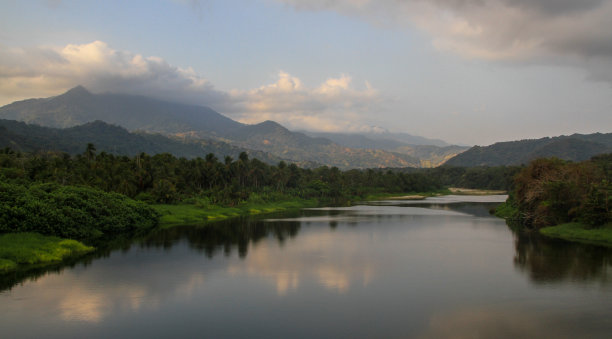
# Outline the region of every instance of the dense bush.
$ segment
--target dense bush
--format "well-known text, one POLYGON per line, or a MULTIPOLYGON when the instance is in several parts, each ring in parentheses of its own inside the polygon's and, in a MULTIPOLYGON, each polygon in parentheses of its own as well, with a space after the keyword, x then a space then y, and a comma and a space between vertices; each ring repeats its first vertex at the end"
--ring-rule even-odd
POLYGON ((532 162, 516 176, 515 201, 524 224, 538 228, 575 221, 579 221, 591 226, 601 226, 612 219, 610 208, 612 201, 612 188, 609 168, 612 158, 608 157, 599 157, 592 160, 578 163, 573 163, 555 159, 539 159, 532 162))
POLYGON ((157 224, 158 217, 155 211, 142 202, 138 202, 116 193, 108 193, 95 189, 86 187, 64 186, 56 184, 33 184, 28 186, 12 183, 0 182, 0 233, 17 232, 37 232, 42 234, 77 239, 88 239, 100 236, 149 228, 157 224))

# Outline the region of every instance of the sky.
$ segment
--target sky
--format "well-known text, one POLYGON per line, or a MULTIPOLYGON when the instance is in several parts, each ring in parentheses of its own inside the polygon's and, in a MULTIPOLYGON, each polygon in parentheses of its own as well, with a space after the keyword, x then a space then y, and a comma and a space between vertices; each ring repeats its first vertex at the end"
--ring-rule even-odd
POLYGON ((99 1, 77 0, 1 0, 0 5, 0 106, 25 98, 55 96, 79 84, 96 93, 110 92, 145 95, 178 102, 208 106, 231 118, 248 124, 272 119, 293 130, 340 132, 402 132, 468 145, 488 145, 496 142, 577 133, 612 132, 612 0, 187 0, 99 1))

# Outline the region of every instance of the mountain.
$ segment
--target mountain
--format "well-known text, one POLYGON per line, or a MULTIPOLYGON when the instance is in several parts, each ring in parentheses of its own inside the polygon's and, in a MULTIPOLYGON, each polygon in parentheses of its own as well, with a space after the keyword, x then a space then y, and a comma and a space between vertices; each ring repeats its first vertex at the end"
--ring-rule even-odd
POLYGON ((252 148, 290 159, 296 159, 330 165, 345 169, 350 168, 406 167, 419 167, 419 159, 409 155, 378 150, 370 150, 346 147, 333 142, 328 139, 308 136, 299 132, 294 132, 273 121, 266 121, 255 125, 244 125, 230 132, 225 134, 226 140, 237 146, 252 148))
POLYGON ((121 127, 97 121, 73 127, 62 129, 46 127, 10 120, 0 119, 0 148, 9 147, 16 151, 28 152, 45 151, 58 151, 73 154, 82 153, 89 142, 94 144, 98 152, 104 151, 111 154, 132 156, 144 152, 148 154, 170 153, 178 157, 194 158, 203 157, 212 152, 220 159, 227 155, 231 156, 236 159, 241 152, 246 152, 251 156, 271 164, 276 164, 282 159, 260 151, 255 151, 237 147, 219 141, 199 140, 184 142, 158 134, 138 133, 132 133, 121 127))
POLYGON ((589 159, 593 156, 599 154, 612 152, 612 133, 596 133, 586 135, 578 134, 574 134, 570 136, 561 136, 549 138, 534 139, 506 142, 501 142, 485 147, 475 146, 464 152, 448 160, 446 164, 452 166, 486 166, 515 165, 526 164, 533 159, 541 157, 555 157, 566 160, 577 161, 581 161, 589 159))
POLYGON ((419 160, 419 167, 436 167, 443 164, 449 159, 466 150, 470 147, 450 145, 441 140, 424 138, 403 133, 392 133, 386 132, 362 134, 354 134, 319 132, 304 132, 308 135, 318 137, 325 138, 346 147, 365 149, 378 149, 396 153, 408 155, 419 160))
POLYGON ((14 120, 51 127, 62 128, 70 127, 98 120, 124 127, 130 130, 143 130, 148 132, 170 134, 197 131, 217 135, 244 125, 224 116, 207 107, 167 102, 142 96, 114 94, 92 94, 80 85, 61 95, 42 99, 31 99, 15 102, 0 108, 0 118, 14 120))
POLYGON ((206 107, 167 102, 142 96, 111 94, 92 94, 80 85, 61 95, 42 99, 32 99, 16 102, 0 108, 0 118, 22 121, 57 128, 67 128, 99 120, 124 127, 128 130, 163 134, 195 142, 199 139, 212 139, 242 148, 272 153, 276 157, 299 162, 311 162, 343 168, 395 167, 419 167, 420 160, 410 155, 379 150, 356 149, 339 145, 323 138, 314 138, 301 133, 293 132, 274 122, 268 121, 255 125, 246 125, 230 119, 206 107))
POLYGON ((344 133, 322 132, 309 132, 304 131, 304 133, 310 136, 326 138, 345 146, 359 148, 384 149, 391 149, 407 145, 431 145, 441 147, 452 146, 448 143, 439 139, 433 139, 411 135, 406 133, 378 132, 356 133, 344 133))
POLYGON ((420 167, 430 168, 433 167, 437 167, 446 163, 450 159, 465 151, 470 147, 453 145, 442 147, 431 145, 408 145, 398 147, 393 151, 400 153, 410 155, 416 158, 420 159, 420 167))

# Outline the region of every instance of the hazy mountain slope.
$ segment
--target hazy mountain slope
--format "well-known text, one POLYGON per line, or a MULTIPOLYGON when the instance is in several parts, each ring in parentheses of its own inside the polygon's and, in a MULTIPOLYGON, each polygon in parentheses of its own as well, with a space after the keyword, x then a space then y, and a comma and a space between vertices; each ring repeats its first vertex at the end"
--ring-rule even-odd
POLYGON ((448 160, 469 149, 469 147, 455 145, 442 147, 431 145, 411 145, 407 146, 402 146, 395 149, 395 152, 397 152, 410 155, 416 158, 420 159, 420 167, 436 167, 445 164, 448 160))
POLYGON ((483 166, 516 165, 525 164, 536 158, 543 157, 555 157, 566 160, 579 161, 585 160, 597 154, 612 152, 612 133, 603 134, 602 133, 585 135, 575 134, 571 136, 562 136, 550 138, 546 138, 496 143, 485 147, 475 146, 468 150, 454 157, 446 162, 447 165, 458 166, 483 166))
POLYGON ((385 150, 394 149, 401 146, 406 146, 406 143, 390 139, 373 139, 361 134, 353 134, 321 132, 303 132, 310 136, 324 138, 328 139, 343 146, 355 148, 372 149, 381 149, 385 150))
POLYGON ((313 138, 302 133, 290 131, 278 123, 271 121, 266 121, 259 124, 242 126, 227 136, 237 145, 253 148, 291 159, 297 159, 316 162, 342 168, 364 168, 387 167, 418 167, 420 162, 417 158, 403 154, 389 152, 382 150, 372 150, 344 147, 324 138, 313 138))
POLYGON ((178 136, 193 141, 199 138, 212 138, 244 148, 268 152, 278 157, 299 162, 312 162, 344 168, 391 167, 419 166, 419 160, 409 155, 379 151, 347 148, 322 138, 313 138, 301 133, 291 132, 279 124, 269 121, 255 125, 245 125, 234 121, 208 108, 167 102, 140 96, 109 94, 92 94, 82 87, 78 86, 59 96, 43 99, 32 99, 13 103, 0 108, 0 118, 19 120, 54 127, 69 127, 97 120, 119 125, 128 129, 178 136))
POLYGON ((369 133, 363 134, 367 137, 371 139, 378 140, 382 139, 389 140, 394 140, 405 144, 412 145, 432 145, 441 147, 450 146, 450 144, 445 141, 438 139, 434 139, 417 136, 405 133, 383 132, 377 133, 369 133))
POLYGON ((328 139, 343 146, 355 148, 368 149, 378 149, 401 154, 405 154, 418 159, 421 167, 435 167, 444 163, 449 159, 462 152, 470 147, 458 146, 454 145, 450 146, 437 146, 432 144, 447 144, 440 140, 411 136, 407 134, 396 133, 396 134, 386 132, 384 133, 363 135, 359 134, 329 133, 325 133, 305 132, 309 135, 323 137, 328 139), (403 135, 405 140, 411 140, 410 137, 420 142, 425 141, 433 142, 427 145, 417 144, 409 144, 403 141, 399 141, 399 138, 395 139, 393 135, 403 135), (386 134, 390 139, 383 138, 386 134))
POLYGON ((32 99, 16 102, 0 108, 0 118, 27 122, 45 126, 63 128, 78 125, 97 120, 119 125, 128 129, 170 134, 191 131, 199 131, 216 135, 243 125, 228 118, 207 107, 172 103, 141 96, 110 94, 92 94, 82 87, 78 86, 59 96, 42 99, 32 99))
POLYGON ((64 129, 43 127, 10 120, 0 120, 0 148, 9 147, 15 150, 24 152, 35 151, 59 151, 74 154, 82 153, 87 143, 93 143, 96 147, 98 152, 105 152, 120 155, 134 155, 144 152, 148 154, 170 153, 176 156, 189 158, 204 157, 209 153, 213 153, 220 159, 227 155, 236 158, 243 150, 251 156, 266 162, 274 164, 282 159, 259 151, 249 150, 233 146, 223 142, 206 140, 191 141, 186 143, 157 134, 137 133, 130 133, 126 129, 99 121, 64 129))

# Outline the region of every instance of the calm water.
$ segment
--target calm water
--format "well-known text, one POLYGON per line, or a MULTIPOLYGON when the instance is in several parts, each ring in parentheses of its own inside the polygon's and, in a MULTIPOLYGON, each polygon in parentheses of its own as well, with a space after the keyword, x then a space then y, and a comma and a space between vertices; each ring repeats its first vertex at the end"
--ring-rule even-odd
POLYGON ((105 251, 69 266, 25 277, 3 277, 0 295, 0 338, 147 337, 350 338, 609 338, 612 334, 612 251, 604 248, 544 240, 537 236, 513 234, 504 221, 488 215, 489 201, 503 201, 504 197, 448 197, 416 202, 380 202, 352 207, 307 210, 255 220, 244 220, 213 224, 206 227, 184 227, 158 232, 129 244, 118 244, 119 249, 105 251))

